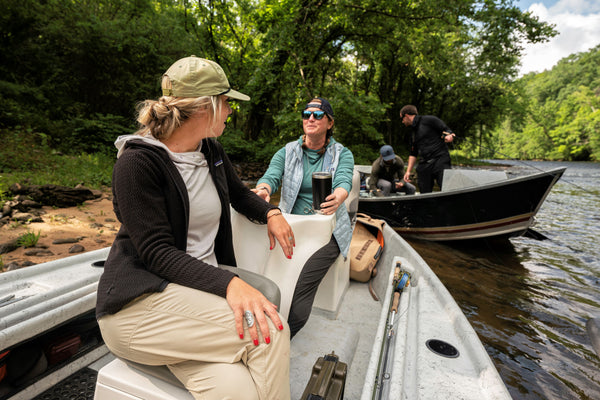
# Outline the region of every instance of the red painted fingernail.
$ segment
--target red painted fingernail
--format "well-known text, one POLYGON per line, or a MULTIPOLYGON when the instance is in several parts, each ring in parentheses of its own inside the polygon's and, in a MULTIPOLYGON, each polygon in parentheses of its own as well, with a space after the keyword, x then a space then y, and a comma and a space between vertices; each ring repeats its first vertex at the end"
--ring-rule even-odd
POLYGON ((292 258, 291 255, 288 255, 287 258, 290 259, 292 258))
POLYGON ((270 344, 270 337, 266 337, 265 339, 265 343, 268 344, 270 344))
POLYGON ((270 250, 274 249, 273 248, 273 246, 270 246, 270 250))
POLYGON ((244 338, 244 334, 242 333, 240 334, 239 335, 240 339, 243 339, 244 338))
POLYGON ((259 344, 258 339, 254 339, 253 342, 255 346, 259 346, 257 345, 259 344))
POLYGON ((278 328, 280 329, 278 330, 283 330, 283 326, 281 323, 278 328))

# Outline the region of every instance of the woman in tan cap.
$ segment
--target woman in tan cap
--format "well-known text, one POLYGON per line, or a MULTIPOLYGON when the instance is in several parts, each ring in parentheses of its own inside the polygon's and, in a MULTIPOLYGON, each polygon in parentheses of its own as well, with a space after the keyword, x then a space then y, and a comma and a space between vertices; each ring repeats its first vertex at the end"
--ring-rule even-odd
POLYGON ((231 89, 222 68, 214 62, 193 56, 179 60, 168 69, 162 80, 163 96, 156 100, 146 100, 139 108, 138 121, 141 127, 138 133, 117 138, 118 157, 113 174, 114 209, 122 225, 108 256, 98 288, 96 313, 103 337, 110 350, 121 358, 148 365, 166 365, 196 398, 289 399, 289 328, 276 311, 277 307, 259 291, 244 281, 248 272, 220 266, 235 266, 230 218, 230 204, 252 220, 267 224, 272 248, 278 240, 286 257, 291 257, 293 233, 280 211, 249 191, 235 173, 230 161, 217 141, 211 139, 222 134, 231 111, 228 99, 249 100, 248 96, 231 89))

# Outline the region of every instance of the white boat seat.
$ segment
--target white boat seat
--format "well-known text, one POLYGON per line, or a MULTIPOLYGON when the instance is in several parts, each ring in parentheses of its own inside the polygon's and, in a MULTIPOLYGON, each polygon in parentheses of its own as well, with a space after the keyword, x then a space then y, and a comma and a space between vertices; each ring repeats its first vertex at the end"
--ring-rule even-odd
MULTIPOLYGON (((269 250, 269 244, 266 225, 255 224, 232 209, 232 224, 235 256, 239 268, 246 269, 266 276, 275 282, 279 287, 282 294, 282 302, 279 312, 287 318, 293 294, 298 277, 306 261, 317 250, 329 242, 335 225, 334 216, 314 215, 300 215, 288 214, 284 215, 293 230, 296 244, 292 260, 286 259, 278 244, 273 250, 269 250)), ((331 317, 335 317, 343 296, 349 285, 349 258, 340 255, 329 270, 319 286, 313 306, 331 317)), ((354 169, 352 190, 344 203, 354 224, 356 217, 360 188, 360 173, 354 169)))
MULTIPOLYGON (((314 306, 323 313, 331 318, 335 318, 340 307, 343 296, 349 287, 350 257, 344 257, 340 254, 321 282, 319 288, 315 297, 314 306)), ((345 202, 351 221, 351 227, 353 231, 356 221, 356 217, 358 210, 358 206, 360 191, 360 172, 355 168, 353 172, 353 179, 351 192, 345 202)))
POLYGON ((166 366, 149 366, 135 363, 116 358, 100 369, 98 373, 94 396, 94 400, 132 400, 136 399, 151 400, 193 400, 194 398, 183 385, 170 371, 166 366))
MULTIPOLYGON (((193 399, 192 396, 166 366, 148 366, 116 358, 99 370, 98 375, 94 400, 130 400, 134 399, 157 400, 193 399)), ((333 351, 338 357, 350 367, 358 344, 359 334, 355 329, 341 328, 324 316, 312 316, 302 330, 292 339, 290 355, 290 381, 291 398, 296 400, 300 398, 310 378, 313 365, 318 358, 333 351)))

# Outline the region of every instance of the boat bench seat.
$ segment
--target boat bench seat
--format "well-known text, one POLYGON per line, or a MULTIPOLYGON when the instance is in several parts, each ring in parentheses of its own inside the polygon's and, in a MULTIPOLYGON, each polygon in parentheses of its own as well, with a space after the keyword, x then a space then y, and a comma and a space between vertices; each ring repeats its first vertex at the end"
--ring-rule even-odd
MULTIPOLYGON (((99 370, 94 400, 126 400, 139 399, 152 400, 156 399, 171 400, 194 399, 191 395, 175 377, 166 366, 148 366, 116 358, 99 370)), ((290 355, 290 380, 291 398, 296 400, 300 398, 310 378, 313 366, 319 357, 335 352, 341 361, 350 366, 358 344, 359 334, 355 329, 342 329, 329 319, 323 316, 312 315, 306 325, 292 340, 290 355)))

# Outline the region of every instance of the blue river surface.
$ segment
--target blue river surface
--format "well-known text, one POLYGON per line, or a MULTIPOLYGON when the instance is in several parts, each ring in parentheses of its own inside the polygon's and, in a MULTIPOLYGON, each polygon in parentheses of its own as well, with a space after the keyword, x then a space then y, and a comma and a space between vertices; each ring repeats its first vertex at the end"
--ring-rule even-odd
POLYGON ((502 241, 466 241, 454 243, 409 241, 436 273, 455 299, 480 337, 513 398, 520 399, 600 399, 600 359, 594 351, 585 326, 588 319, 594 317, 600 318, 600 163, 566 162, 521 162, 504 160, 495 162, 511 165, 520 171, 535 172, 563 166, 568 169, 553 188, 538 213, 533 229, 547 237, 545 241, 522 236, 502 241))

